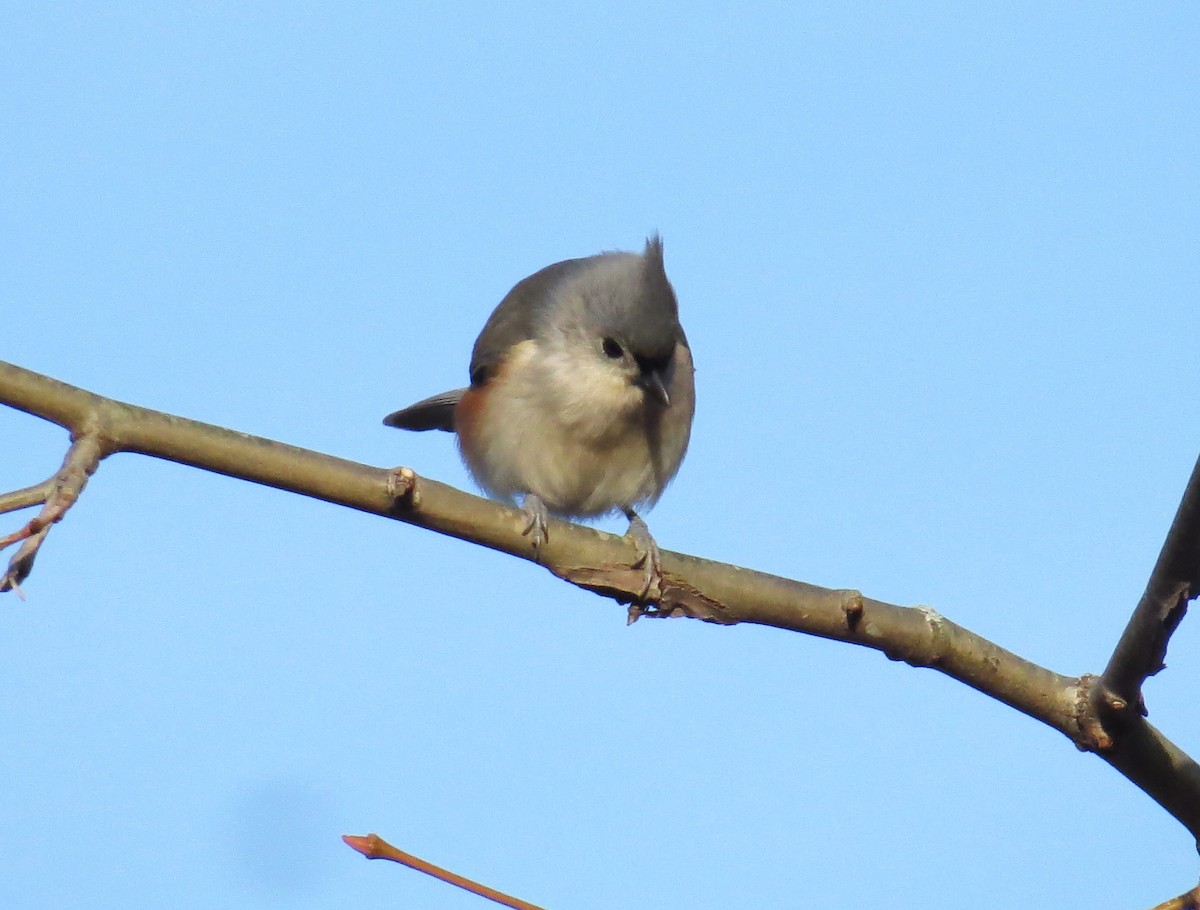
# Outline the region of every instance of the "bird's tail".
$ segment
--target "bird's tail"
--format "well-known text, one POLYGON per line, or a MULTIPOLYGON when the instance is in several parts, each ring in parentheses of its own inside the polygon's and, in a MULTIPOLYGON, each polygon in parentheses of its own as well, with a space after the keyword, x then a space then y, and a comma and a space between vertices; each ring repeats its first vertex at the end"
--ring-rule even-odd
POLYGON ((382 422, 387 426, 414 431, 440 430, 450 432, 455 432, 454 412, 457 404, 467 390, 465 388, 444 392, 423 400, 388 415, 382 422))

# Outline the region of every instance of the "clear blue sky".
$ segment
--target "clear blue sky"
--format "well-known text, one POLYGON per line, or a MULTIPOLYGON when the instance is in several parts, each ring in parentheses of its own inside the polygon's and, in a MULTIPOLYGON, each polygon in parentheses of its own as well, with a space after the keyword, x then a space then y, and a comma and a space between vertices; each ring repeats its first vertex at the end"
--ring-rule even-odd
MULTIPOLYGON (((1100 670, 1143 586, 1200 446, 1200 116, 1200 12, 1194 4, 1088 4, 466 5, 338 4, 9 4, 0 15, 0 357, 118 398, 378 465, 397 465, 468 487, 450 437, 405 435, 379 425, 388 411, 464 381, 469 348, 486 315, 515 280, 557 259, 637 245, 659 229, 698 366, 698 411, 690 456, 649 522, 662 546, 939 611, 1027 657, 1069 674, 1100 670)), ((1051 731, 937 674, 891 663, 877 653, 768 629, 647 621, 626 629, 623 609, 563 585, 537 567, 396 523, 142 457, 105 462, 80 504, 52 534, 20 600, 0 603, 0 904, 6 908, 481 907, 481 901, 399 867, 360 860, 337 837, 376 830, 401 847, 553 909, 670 908, 1149 906, 1194 884, 1198 864, 1185 831, 1117 774, 1051 731)), ((1173 644, 1169 670, 1147 687, 1153 721, 1199 755, 1200 618, 1188 618, 1173 644)), ((33 484, 59 465, 66 434, 30 417, 0 410, 0 487, 33 484)))

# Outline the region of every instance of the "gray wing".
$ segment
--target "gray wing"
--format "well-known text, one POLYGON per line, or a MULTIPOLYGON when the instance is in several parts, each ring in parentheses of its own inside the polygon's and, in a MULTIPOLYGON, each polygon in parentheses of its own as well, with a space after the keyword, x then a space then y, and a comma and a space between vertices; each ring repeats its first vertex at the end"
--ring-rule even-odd
POLYGON ((467 389, 458 389, 435 395, 388 415, 383 421, 385 425, 401 429, 416 431, 441 430, 449 432, 455 432, 454 409, 467 389))
POLYGON ((470 369, 471 386, 483 385, 491 377, 503 358, 512 347, 535 336, 541 314, 551 300, 554 287, 582 269, 596 256, 558 262, 546 267, 517 283, 494 310, 477 339, 472 354, 470 369))
MULTIPOLYGON (((511 347, 534 336, 540 313, 550 299, 551 289, 562 280, 584 266, 588 259, 577 259, 555 263, 524 279, 514 286, 492 313, 476 341, 472 355, 470 373, 472 386, 483 385, 493 374, 495 369, 511 347)), ((455 432, 454 409, 467 389, 457 389, 433 396, 388 415, 383 422, 388 426, 415 431, 439 430, 455 432)))

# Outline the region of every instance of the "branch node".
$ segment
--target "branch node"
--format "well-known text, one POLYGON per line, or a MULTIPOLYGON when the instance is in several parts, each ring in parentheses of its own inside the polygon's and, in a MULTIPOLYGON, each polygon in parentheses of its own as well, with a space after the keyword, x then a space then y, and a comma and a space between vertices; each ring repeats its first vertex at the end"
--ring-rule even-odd
POLYGON ((389 470, 386 485, 387 496, 392 500, 394 506, 403 506, 416 509, 420 503, 420 496, 417 487, 417 476, 411 467, 402 466, 389 470))
POLYGON ((865 613, 865 601, 863 595, 858 590, 845 590, 843 596, 842 609, 846 619, 847 626, 851 632, 856 631, 865 613))
POLYGON ((911 658, 903 658, 911 665, 932 668, 940 668, 944 660, 945 654, 949 647, 947 631, 944 617, 930 606, 921 605, 914 608, 922 615, 925 620, 930 632, 929 645, 927 655, 924 660, 915 660, 911 658))
POLYGON ((1095 698, 1103 692, 1096 687, 1104 685, 1098 676, 1086 674, 1080 678, 1077 690, 1075 710, 1075 730, 1072 739, 1079 750, 1102 753, 1113 748, 1114 743, 1095 708, 1095 698))

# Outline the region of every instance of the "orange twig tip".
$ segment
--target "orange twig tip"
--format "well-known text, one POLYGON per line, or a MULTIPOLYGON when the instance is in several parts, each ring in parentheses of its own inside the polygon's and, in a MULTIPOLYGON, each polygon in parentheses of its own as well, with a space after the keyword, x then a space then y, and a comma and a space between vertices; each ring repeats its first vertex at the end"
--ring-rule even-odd
POLYGON ((400 850, 372 833, 367 835, 345 835, 341 838, 349 846, 369 859, 387 859, 424 873, 447 883, 515 910, 542 910, 542 908, 478 883, 400 850))

